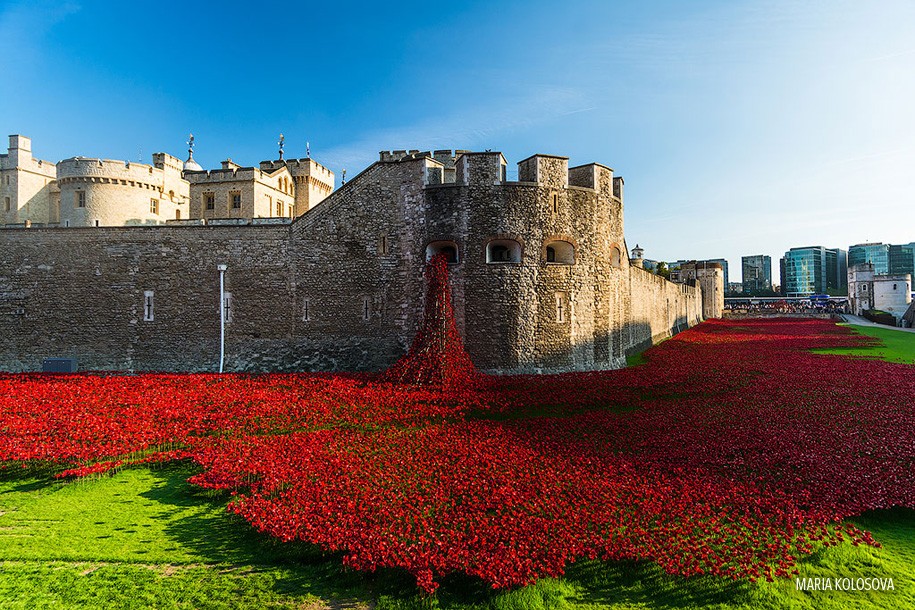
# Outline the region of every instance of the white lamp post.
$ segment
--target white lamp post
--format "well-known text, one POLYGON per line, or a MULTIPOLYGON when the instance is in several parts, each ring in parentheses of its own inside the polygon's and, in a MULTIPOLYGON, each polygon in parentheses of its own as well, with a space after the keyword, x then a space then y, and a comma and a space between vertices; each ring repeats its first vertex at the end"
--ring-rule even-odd
POLYGON ((219 369, 219 373, 222 374, 224 369, 224 361, 225 325, 225 302, 224 279, 224 275, 228 265, 222 264, 218 264, 217 268, 219 272, 220 282, 220 346, 219 369))

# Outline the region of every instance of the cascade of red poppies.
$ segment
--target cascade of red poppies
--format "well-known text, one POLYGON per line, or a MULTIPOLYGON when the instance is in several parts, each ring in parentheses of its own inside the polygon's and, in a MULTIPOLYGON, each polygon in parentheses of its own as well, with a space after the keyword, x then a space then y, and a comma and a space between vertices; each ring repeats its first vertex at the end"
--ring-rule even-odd
POLYGON ((408 353, 382 374, 381 380, 399 383, 435 386, 450 390, 465 388, 476 377, 476 370, 464 347, 455 323, 448 272, 447 258, 442 254, 437 254, 428 262, 425 270, 426 292, 423 322, 413 341, 408 353))
MULTIPOLYGON (((711 574, 730 579, 775 579, 797 574, 799 558, 840 542, 877 545, 872 536, 841 520, 874 509, 915 506, 915 377, 913 365, 811 353, 813 349, 865 347, 877 343, 825 320, 710 320, 653 348, 645 364, 621 370, 548 375, 488 377, 455 400, 435 386, 368 382, 364 376, 316 374, 222 375, 208 374, 76 375, 0 373, 0 472, 46 460, 62 466, 61 478, 98 475, 132 465, 191 458, 203 469, 191 483, 236 492, 229 509, 279 540, 303 540, 342 554, 345 565, 368 571, 394 566, 408 570, 427 593, 446 575, 462 571, 499 588, 522 585, 546 576, 560 576, 567 565, 581 558, 650 560, 672 575, 711 574)), ((419 335, 414 354, 435 335, 431 331, 419 335)), ((445 335, 437 355, 449 357, 445 335)))

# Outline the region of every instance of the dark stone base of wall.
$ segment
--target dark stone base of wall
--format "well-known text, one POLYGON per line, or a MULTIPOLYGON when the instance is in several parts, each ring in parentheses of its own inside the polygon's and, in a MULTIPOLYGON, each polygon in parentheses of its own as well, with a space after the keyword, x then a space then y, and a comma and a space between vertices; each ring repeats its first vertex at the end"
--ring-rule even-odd
MULTIPOLYGON (((291 340, 253 340, 242 343, 227 343, 224 367, 225 372, 265 373, 272 372, 330 372, 335 371, 362 372, 383 370, 398 360, 406 351, 406 346, 392 338, 370 338, 351 337, 325 341, 291 340)), ((0 372, 41 372, 44 358, 51 357, 76 358, 79 371, 168 372, 206 373, 218 372, 219 356, 217 341, 204 345, 182 345, 167 353, 147 352, 140 354, 110 354, 96 351, 87 345, 18 357, 6 352, 0 360, 0 372)))
POLYGON ((372 372, 386 369, 406 353, 406 346, 392 338, 369 338, 350 337, 324 341, 295 340, 285 341, 259 341, 233 347, 233 353, 226 356, 226 370, 241 372, 331 372, 337 371, 356 372, 372 372))

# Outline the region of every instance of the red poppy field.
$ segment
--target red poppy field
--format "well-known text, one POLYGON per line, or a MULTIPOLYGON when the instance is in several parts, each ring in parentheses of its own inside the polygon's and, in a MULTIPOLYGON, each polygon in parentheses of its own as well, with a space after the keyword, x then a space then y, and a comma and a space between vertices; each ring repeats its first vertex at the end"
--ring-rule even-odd
POLYGON ((576 558, 647 559, 674 575, 713 574, 732 579, 769 579, 790 576, 800 556, 843 540, 878 546, 869 534, 841 522, 870 509, 915 506, 915 417, 911 405, 915 390, 913 366, 811 353, 811 349, 851 347, 872 341, 824 320, 707 322, 650 350, 645 365, 618 371, 547 376, 485 377, 470 372, 453 383, 418 385, 401 378, 334 375, 3 375, 0 379, 0 461, 8 468, 36 462, 58 463, 61 477, 79 477, 143 462, 188 459, 202 467, 193 484, 233 491, 231 509, 258 529, 284 540, 300 539, 343 553, 344 563, 361 570, 400 566, 414 575, 420 588, 432 592, 442 576, 458 571, 479 577, 494 587, 511 587, 558 574, 576 558))

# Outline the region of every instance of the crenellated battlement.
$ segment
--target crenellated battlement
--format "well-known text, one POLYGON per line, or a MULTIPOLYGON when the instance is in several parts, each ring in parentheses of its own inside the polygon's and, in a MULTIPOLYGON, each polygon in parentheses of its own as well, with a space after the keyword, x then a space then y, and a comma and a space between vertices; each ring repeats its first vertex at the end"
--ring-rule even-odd
POLYGON ((240 181, 259 180, 273 172, 267 172, 259 168, 249 167, 243 167, 232 164, 230 166, 218 169, 185 172, 185 179, 192 184, 216 183, 230 181, 240 181))
POLYGON ((390 151, 380 151, 379 156, 379 161, 384 162, 397 162, 407 160, 413 160, 427 156, 432 156, 425 152, 421 152, 418 150, 392 150, 390 151))
POLYGON ((153 156, 154 165, 118 160, 78 157, 66 159, 57 164, 57 185, 60 189, 57 204, 57 216, 62 227, 138 225, 161 224, 166 220, 187 215, 189 185, 181 176, 181 161, 175 156, 156 152, 153 156))
POLYGON ((183 170, 183 162, 177 157, 163 152, 153 153, 153 164, 155 168, 181 173, 183 170))
POLYGON ((472 153, 471 151, 462 149, 449 149, 429 151, 421 151, 417 149, 411 150, 401 150, 379 151, 379 161, 384 162, 395 162, 420 159, 425 157, 432 158, 441 163, 446 169, 455 167, 455 162, 457 158, 464 154, 472 153))
POLYGON ((297 159, 290 159, 262 161, 259 165, 261 170, 269 172, 273 172, 285 167, 290 173, 294 177, 300 182, 299 178, 304 177, 308 177, 312 179, 307 182, 316 181, 326 184, 333 188, 335 175, 331 170, 310 158, 301 158, 297 159))
MULTIPOLYGON (((379 151, 379 163, 394 163, 428 159, 437 163, 426 168, 425 182, 426 186, 438 186, 451 184, 468 185, 472 183, 509 184, 506 168, 507 163, 501 152, 487 151, 480 152, 459 149, 426 151, 414 150, 379 151)), ((570 187, 593 189, 605 196, 622 200, 623 184, 622 178, 615 177, 611 168, 597 162, 568 168, 568 157, 543 154, 536 154, 517 163, 517 183, 527 183, 564 190, 570 187)))
POLYGON ((76 157, 60 161, 57 165, 57 180, 62 183, 69 180, 85 179, 91 181, 96 181, 103 178, 118 181, 123 184, 162 184, 163 170, 150 165, 127 161, 91 158, 76 157))

